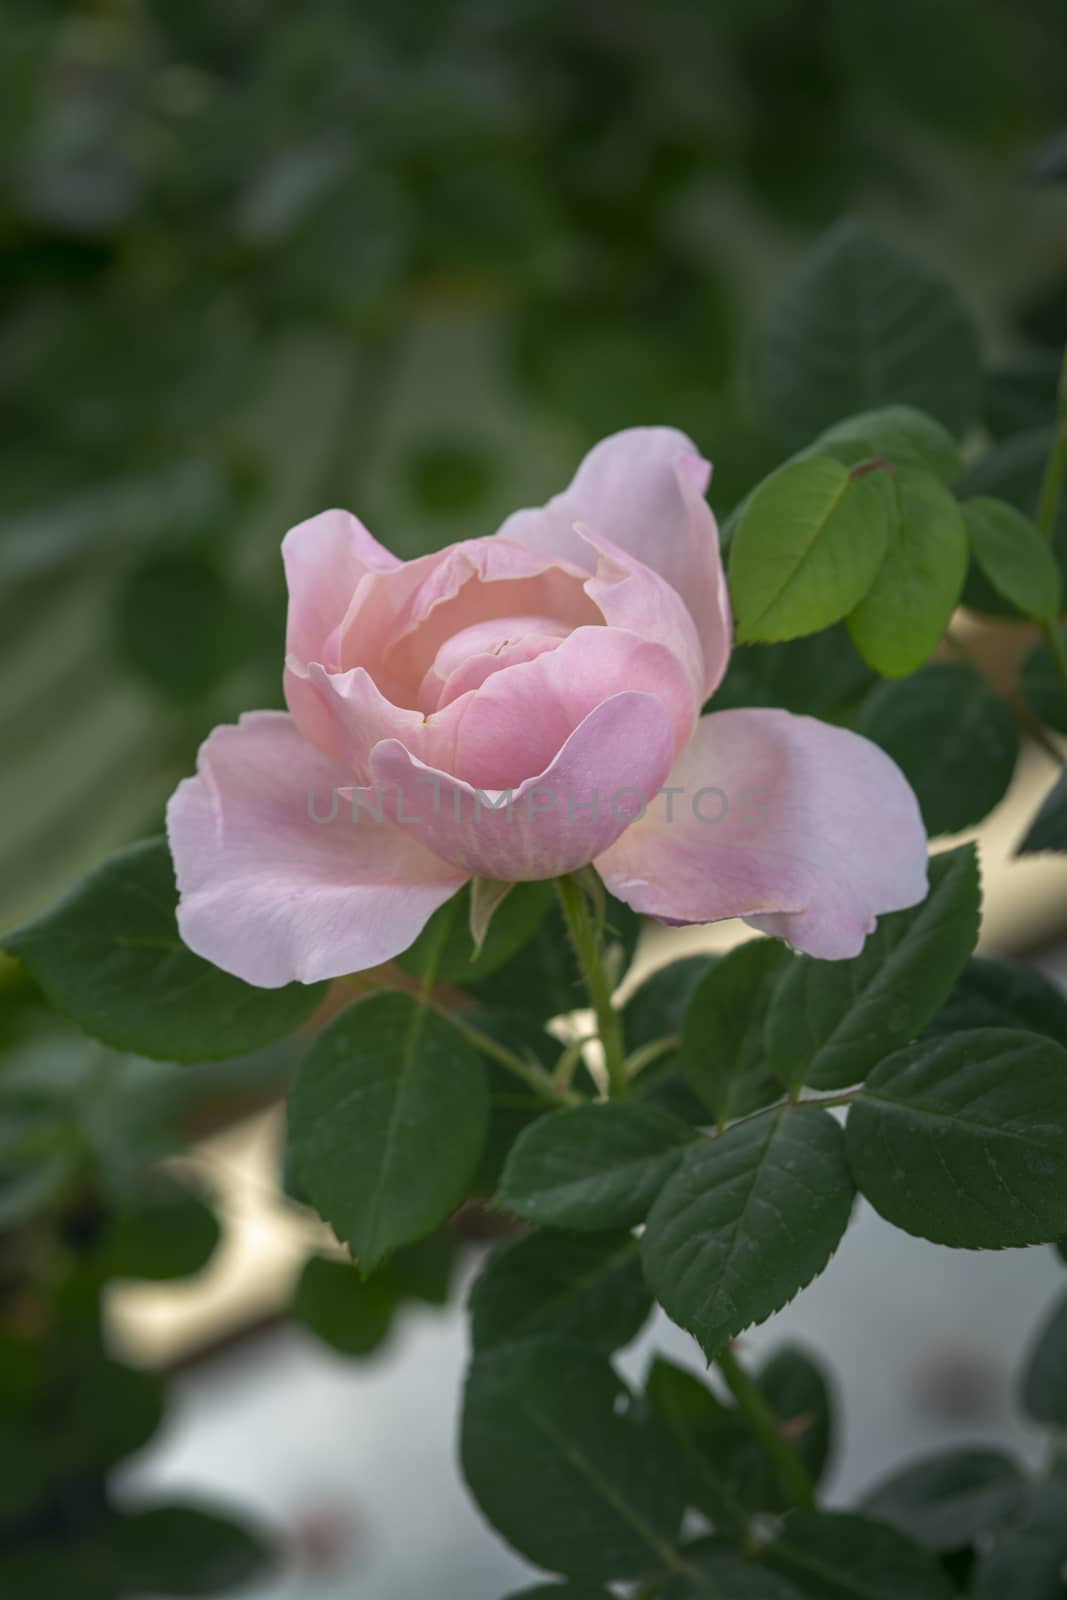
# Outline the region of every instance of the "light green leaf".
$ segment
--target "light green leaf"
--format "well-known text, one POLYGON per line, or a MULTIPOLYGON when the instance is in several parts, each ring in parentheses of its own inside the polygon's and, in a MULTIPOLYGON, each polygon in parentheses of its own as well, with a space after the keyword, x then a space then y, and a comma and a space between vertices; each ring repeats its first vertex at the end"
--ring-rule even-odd
POLYGON ((921 467, 896 467, 891 480, 895 512, 888 550, 871 588, 848 617, 849 634, 861 655, 878 671, 889 677, 903 677, 921 665, 937 644, 959 601, 967 568, 967 541, 960 509, 953 495, 936 476, 921 467))
POLYGON ((470 1302, 472 1338, 475 1351, 525 1339, 545 1337, 572 1340, 607 1353, 632 1341, 651 1311, 652 1299, 643 1277, 635 1238, 625 1231, 577 1234, 539 1231, 522 1238, 492 1256, 473 1287, 470 1302))
POLYGON ((850 613, 870 588, 888 548, 892 519, 892 497, 887 470, 848 469, 829 458, 819 457, 787 463, 758 485, 746 505, 729 548, 729 581, 738 643, 774 642, 820 631, 850 613))
POLYGON ((758 1114, 689 1149, 654 1205, 641 1243, 645 1270, 655 1295, 671 1318, 695 1336, 710 1359, 729 1338, 778 1310, 823 1270, 848 1224, 853 1195, 840 1128, 824 1111, 808 1105, 758 1114))
POLYGON ((683 1510, 683 1491, 675 1453, 657 1426, 634 1413, 629 1392, 602 1355, 583 1346, 545 1341, 500 1346, 475 1356, 466 1388, 461 1439, 461 1458, 466 1479, 484 1514, 503 1537, 534 1564, 578 1578, 601 1580, 630 1577, 661 1568, 674 1549, 683 1510))
POLYGON ((281 989, 257 989, 194 955, 180 940, 176 920, 177 893, 168 845, 162 838, 131 845, 99 866, 42 917, 5 938, 5 948, 23 962, 56 1010, 76 1021, 87 1033, 119 1049, 155 1059, 194 1062, 241 1055, 291 1033, 313 1013, 327 986, 291 984, 281 989))
POLYGON ((484 1068, 468 1044, 441 1018, 411 997, 396 993, 375 994, 348 1009, 317 1037, 289 1097, 289 1146, 296 1177, 306 1195, 367 1272, 390 1250, 428 1234, 460 1203, 482 1153, 488 1118, 488 1093, 484 1068))
POLYGON ((961 831, 982 821, 1005 796, 1013 778, 1020 747, 1018 728, 1012 712, 973 667, 955 662, 927 665, 905 681, 884 683, 868 698, 859 721, 857 730, 881 746, 901 767, 916 793, 928 833, 933 836, 961 831))
POLYGON ((958 1248, 991 1249, 1052 1242, 1067 1234, 1067 1051, 1045 1038, 1014 1029, 982 1029, 919 1042, 883 1060, 869 1076, 860 1097, 851 1105, 846 1127, 847 1155, 857 1186, 886 1220, 917 1236, 958 1248))
POLYGON ((897 468, 908 467, 928 470, 950 486, 960 474, 962 463, 961 453, 955 438, 940 423, 916 408, 904 405, 892 405, 846 418, 823 431, 804 454, 829 454, 849 467, 873 458, 880 458, 897 468))
POLYGON ((684 1016, 680 1060, 687 1079, 720 1126, 779 1097, 780 1085, 769 1072, 763 1040, 764 1022, 773 994, 792 961, 788 949, 778 941, 756 938, 731 951, 708 972, 692 994, 684 1016))
POLYGON ((832 963, 799 956, 789 966, 771 999, 766 1021, 767 1057, 772 1071, 790 1087, 838 1088, 860 1081, 878 1060, 919 1033, 946 999, 977 941, 981 901, 977 852, 972 844, 930 858, 928 897, 917 907, 881 917, 859 957, 832 963))
POLYGON ((820 239, 785 289, 758 345, 754 384, 760 409, 788 448, 798 448, 827 426, 859 412, 901 403, 926 411, 958 437, 977 416, 982 397, 981 351, 977 326, 952 285, 877 233, 848 220, 820 239))
POLYGON ((1062 598, 1060 572, 1050 546, 1032 521, 1007 502, 984 496, 967 500, 962 508, 972 551, 979 566, 994 588, 1025 615, 1049 621, 1059 613, 1062 598))
POLYGON ((531 1124, 518 1138, 506 1162, 493 1207, 530 1221, 555 1227, 590 1231, 616 1227, 631 1227, 642 1220, 693 1134, 687 1124, 656 1107, 618 1101, 558 1111, 531 1124))

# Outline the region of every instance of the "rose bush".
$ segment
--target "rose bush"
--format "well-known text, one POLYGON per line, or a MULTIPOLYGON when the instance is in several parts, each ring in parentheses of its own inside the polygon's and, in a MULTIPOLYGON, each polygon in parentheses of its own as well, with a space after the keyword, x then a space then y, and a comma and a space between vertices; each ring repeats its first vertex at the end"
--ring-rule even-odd
POLYGON ((854 957, 879 914, 912 906, 926 893, 926 839, 917 804, 899 769, 876 745, 840 727, 769 708, 700 712, 722 679, 731 649, 731 619, 715 521, 704 497, 711 470, 687 438, 670 428, 646 428, 614 435, 589 452, 568 489, 540 509, 515 512, 492 537, 467 540, 405 564, 382 547, 353 515, 332 509, 292 529, 283 544, 289 599, 285 684, 289 713, 258 712, 213 732, 201 748, 197 776, 181 783, 168 806, 168 830, 180 892, 179 929, 192 950, 251 983, 268 987, 318 980, 377 965, 407 948, 435 909, 474 875, 509 881, 554 877, 593 864, 609 890, 639 912, 679 924, 739 917, 821 959, 854 957))

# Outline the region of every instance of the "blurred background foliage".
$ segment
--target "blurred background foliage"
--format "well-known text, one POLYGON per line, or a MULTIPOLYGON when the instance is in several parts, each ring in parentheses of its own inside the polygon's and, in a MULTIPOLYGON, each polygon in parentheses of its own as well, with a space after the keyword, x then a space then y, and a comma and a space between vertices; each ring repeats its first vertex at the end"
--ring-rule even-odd
POLYGON ((840 214, 861 212, 963 282, 988 336, 990 426, 1009 432, 1046 418, 1055 351, 1067 332, 1067 105, 1067 13, 1058 0, 895 0, 653 0, 577 5, 559 0, 283 4, 278 0, 102 0, 81 4, 8 0, 0 40, 0 736, 0 923, 30 914, 106 850, 157 823, 161 803, 211 724, 249 706, 278 704, 284 599, 277 545, 287 525, 331 503, 347 504, 403 556, 494 527, 507 510, 558 488, 593 438, 630 422, 675 422, 717 462, 713 502, 720 516, 784 454, 751 400, 751 336, 795 257, 840 214))

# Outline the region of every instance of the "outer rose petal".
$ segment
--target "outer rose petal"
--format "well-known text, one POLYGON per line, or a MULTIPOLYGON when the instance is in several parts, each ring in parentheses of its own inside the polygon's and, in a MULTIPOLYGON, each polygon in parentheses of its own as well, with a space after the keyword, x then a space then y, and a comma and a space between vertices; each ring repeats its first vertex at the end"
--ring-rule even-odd
POLYGON ((328 663, 331 636, 343 620, 359 581, 369 572, 388 572, 404 564, 378 543, 358 519, 343 510, 328 510, 291 528, 283 541, 282 550, 289 596, 286 649, 304 662, 317 661, 328 663))
POLYGON ((313 982, 376 965, 407 949, 434 910, 462 885, 468 876, 427 851, 416 838, 387 821, 377 823, 362 813, 357 824, 342 799, 335 820, 316 822, 309 813, 309 793, 316 816, 329 818, 333 791, 341 791, 350 778, 307 743, 285 713, 261 712, 243 716, 238 726, 217 727, 200 749, 197 776, 182 781, 168 805, 167 827, 181 897, 177 918, 183 940, 195 953, 251 983, 272 989, 294 980, 313 982))
POLYGON ((499 534, 535 550, 550 553, 590 568, 589 556, 574 528, 579 522, 659 573, 683 596, 695 620, 706 663, 704 695, 711 693, 723 675, 731 647, 731 616, 715 521, 704 498, 711 470, 685 434, 671 428, 632 428, 604 439, 585 456, 570 486, 541 509, 516 512, 502 525, 499 534))
POLYGON ((482 791, 416 760, 398 741, 385 741, 372 752, 373 777, 384 793, 386 807, 432 850, 467 873, 509 881, 549 878, 585 866, 611 843, 664 780, 674 757, 670 716, 658 697, 638 692, 622 692, 604 701, 581 722, 545 771, 514 788, 510 806, 492 809, 497 790, 482 791))
POLYGON ((926 837, 915 797, 895 763, 868 739, 810 718, 770 709, 741 709, 706 715, 666 783, 682 792, 661 796, 595 863, 608 889, 640 912, 680 924, 741 916, 758 928, 788 940, 796 949, 826 960, 858 955, 878 915, 916 905, 927 893, 926 837))

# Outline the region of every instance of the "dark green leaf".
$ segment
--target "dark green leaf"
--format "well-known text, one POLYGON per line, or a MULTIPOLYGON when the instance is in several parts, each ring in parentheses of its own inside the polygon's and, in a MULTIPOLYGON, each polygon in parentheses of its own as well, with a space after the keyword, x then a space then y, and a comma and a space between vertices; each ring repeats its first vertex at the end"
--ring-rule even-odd
MULTIPOLYGON (((1040 721, 1062 733, 1067 734, 1067 692, 1052 658, 1044 644, 1038 644, 1025 656, 1020 673, 1020 688, 1027 703, 1040 721)), ((1067 649, 1067 631, 1061 630, 1061 637, 1067 649)))
POLYGON ((729 583, 738 644, 786 640, 826 628, 851 612, 871 587, 885 555, 892 531, 893 501, 888 470, 852 471, 826 456, 788 462, 760 484, 744 506, 729 548, 729 583))
POLYGON ((475 1356, 466 1388, 461 1441, 462 1466, 475 1499, 497 1531, 534 1564, 576 1577, 606 1580, 662 1570, 665 1553, 674 1547, 683 1509, 683 1494, 674 1452, 658 1427, 633 1414, 626 1389, 603 1356, 585 1347, 547 1342, 502 1346, 475 1356))
POLYGON ((894 511, 888 550, 871 587, 847 619, 848 631, 858 651, 876 670, 889 677, 904 677, 922 664, 937 645, 959 601, 967 567, 967 539, 958 502, 941 481, 924 467, 897 466, 891 477, 894 511))
POLYGON ((290 1308, 290 1315, 334 1349, 346 1355, 365 1356, 379 1347, 388 1335, 397 1299, 396 1290, 387 1269, 363 1279, 355 1266, 345 1262, 314 1256, 304 1266, 290 1308))
POLYGON ((927 1034, 948 1034, 965 1029, 999 1027, 1021 1028, 1047 1037, 1067 1048, 1067 1000, 1058 987, 1033 967, 1021 962, 999 961, 983 957, 972 957, 961 974, 947 1000, 927 1027, 927 1034))
POLYGON ((76 1021, 85 1031, 118 1049, 162 1060, 203 1061, 245 1054, 294 1031, 314 1011, 327 986, 292 984, 280 989, 255 988, 224 972, 190 952, 179 938, 175 914, 177 895, 170 855, 164 839, 152 839, 126 848, 95 869, 48 913, 5 939, 6 948, 26 966, 56 1010, 76 1021))
POLYGON ((132 1588, 176 1597, 211 1595, 242 1585, 261 1573, 271 1557, 261 1539, 246 1528, 209 1510, 190 1505, 170 1505, 125 1514, 110 1527, 108 1542, 124 1583, 132 1588))
POLYGON ((857 653, 843 623, 801 639, 733 651, 727 672, 708 707, 717 710, 753 706, 767 706, 815 716, 831 721, 844 720, 876 681, 875 673, 857 653))
POLYGON ((984 1541, 977 1563, 971 1592, 974 1600, 1062 1600, 1064 1589, 1063 1569, 1067 1560, 1067 1486, 1059 1472, 1034 1484, 1020 1501, 1016 1514, 984 1541))
POLYGON ((651 1311, 651 1296, 643 1279, 636 1240, 625 1231, 581 1235, 539 1230, 494 1253, 473 1287, 470 1304, 473 1345, 476 1351, 531 1338, 572 1340, 607 1353, 631 1342, 651 1311))
POLYGON ((779 1097, 781 1087, 768 1070, 762 1029, 773 994, 792 960, 786 947, 776 940, 756 939, 739 946, 716 963, 694 990, 684 1016, 680 1061, 689 1082, 720 1126, 779 1097))
POLYGON ((1067 1295, 1060 1298, 1043 1324, 1028 1355, 1022 1379, 1021 1399, 1025 1410, 1039 1422, 1059 1428, 1067 1427, 1067 1295))
POLYGON ((457 1263, 457 1235, 446 1225, 422 1239, 397 1251, 389 1259, 385 1270, 399 1297, 415 1299, 431 1305, 443 1305, 447 1303, 457 1263))
MULTIPOLYGON (((667 1038, 679 1039, 684 1011, 692 991, 718 958, 712 955, 684 957, 654 971, 631 993, 622 1010, 623 1033, 628 1051, 638 1050, 667 1038)), ((691 1090, 680 1071, 677 1045, 641 1070, 634 1083, 634 1095, 646 1103, 651 1103, 692 1124, 699 1125, 705 1118, 704 1107, 691 1090)))
POLYGON ((747 1524, 747 1506, 738 1495, 732 1471, 737 1451, 748 1443, 746 1429, 735 1407, 722 1402, 699 1377, 659 1356, 650 1367, 646 1387, 646 1400, 680 1449, 687 1474, 689 1503, 703 1512, 717 1529, 743 1530, 747 1524))
POLYGON ((789 966, 771 1001, 765 1024, 769 1065, 784 1084, 836 1088, 860 1081, 879 1059, 917 1034, 945 1000, 977 940, 981 900, 977 856, 974 846, 968 845, 930 858, 928 896, 918 907, 881 917, 858 958, 828 963, 801 956, 789 966))
POLYGON ((506 1163, 493 1206, 532 1222, 580 1230, 631 1227, 641 1221, 680 1157, 681 1147, 694 1137, 688 1125, 658 1108, 634 1103, 611 1102, 559 1111, 534 1123, 520 1135, 506 1163))
POLYGON ((1017 854, 1067 851, 1067 773, 1061 773, 1046 796, 1017 849, 1017 854))
POLYGON ((911 406, 891 405, 846 418, 823 431, 804 454, 829 454, 849 467, 877 457, 896 467, 925 469, 950 485, 958 478, 961 468, 961 452, 955 439, 938 421, 911 406))
POLYGON ((470 1046, 438 1015, 405 994, 376 994, 350 1008, 320 1034, 304 1063, 289 1100, 289 1138, 295 1173, 305 1193, 364 1268, 369 1271, 385 1254, 430 1232, 459 1204, 483 1151, 488 1113, 486 1074, 470 1046))
POLYGON ((102 1264, 108 1276, 160 1280, 185 1277, 201 1271, 212 1256, 221 1233, 213 1210, 200 1197, 176 1184, 165 1182, 149 1186, 134 1202, 117 1213, 102 1245, 102 1264))
POLYGON ((932 1556, 895 1530, 869 1519, 842 1512, 800 1513, 791 1517, 777 1540, 764 1551, 764 1559, 812 1600, 951 1600, 953 1589, 932 1556))
POLYGON ((691 1550, 685 1553, 690 1575, 675 1578, 663 1592, 663 1600, 780 1600, 801 1600, 801 1591, 781 1576, 754 1560, 747 1560, 727 1549, 713 1544, 706 1550, 691 1550))
POLYGON ((1024 1480, 1017 1462, 999 1451, 974 1448, 959 1448, 913 1460, 887 1477, 864 1497, 862 1510, 877 1521, 887 1523, 925 1547, 938 1552, 949 1553, 969 1546, 995 1526, 1017 1503, 1024 1480))
POLYGON ((848 221, 824 237, 812 251, 786 289, 764 333, 757 352, 755 380, 760 409, 788 448, 799 448, 825 427, 856 412, 901 403, 926 411, 958 436, 975 419, 981 399, 981 351, 976 324, 950 284, 882 237, 848 221))
POLYGON ((958 832, 979 822, 1002 800, 1011 782, 1019 752, 1019 735, 1012 711, 971 666, 960 663, 929 664, 904 681, 883 684, 867 699, 857 729, 884 749, 899 764, 916 793, 929 835, 958 832))
POLYGON ((1032 521, 1008 503, 991 497, 976 497, 964 503, 963 512, 970 544, 979 567, 996 590, 1024 615, 1045 620, 1055 617, 1060 610, 1061 594, 1060 572, 1050 547, 1032 521))
POLYGON ((551 882, 516 884, 494 912, 487 935, 480 952, 476 954, 470 931, 470 888, 466 888, 433 915, 411 947, 397 958, 398 964, 413 975, 422 979, 432 964, 435 981, 462 985, 473 984, 503 966, 515 956, 532 936, 553 905, 554 898, 551 882))
MULTIPOLYGON (((789 1344, 776 1349, 756 1374, 756 1382, 781 1422, 813 1483, 818 1484, 825 1472, 833 1445, 833 1422, 830 1387, 825 1372, 801 1347, 789 1344)), ((764 1455, 760 1452, 758 1466, 766 1481, 761 1497, 763 1506, 773 1506, 780 1487, 764 1455)))
POLYGON ((709 1358, 730 1338, 779 1309, 823 1270, 848 1224, 853 1195, 840 1128, 826 1113, 814 1107, 798 1106, 757 1115, 690 1149, 654 1205, 641 1243, 646 1273, 657 1298, 671 1317, 698 1339, 709 1358))
POLYGON ((982 1029, 919 1042, 882 1061, 871 1073, 860 1098, 850 1108, 846 1130, 848 1159, 858 1187, 886 1220, 917 1236, 956 1247, 987 1249, 1052 1242, 1067 1233, 1067 1051, 1047 1039, 1013 1029, 982 1029))

